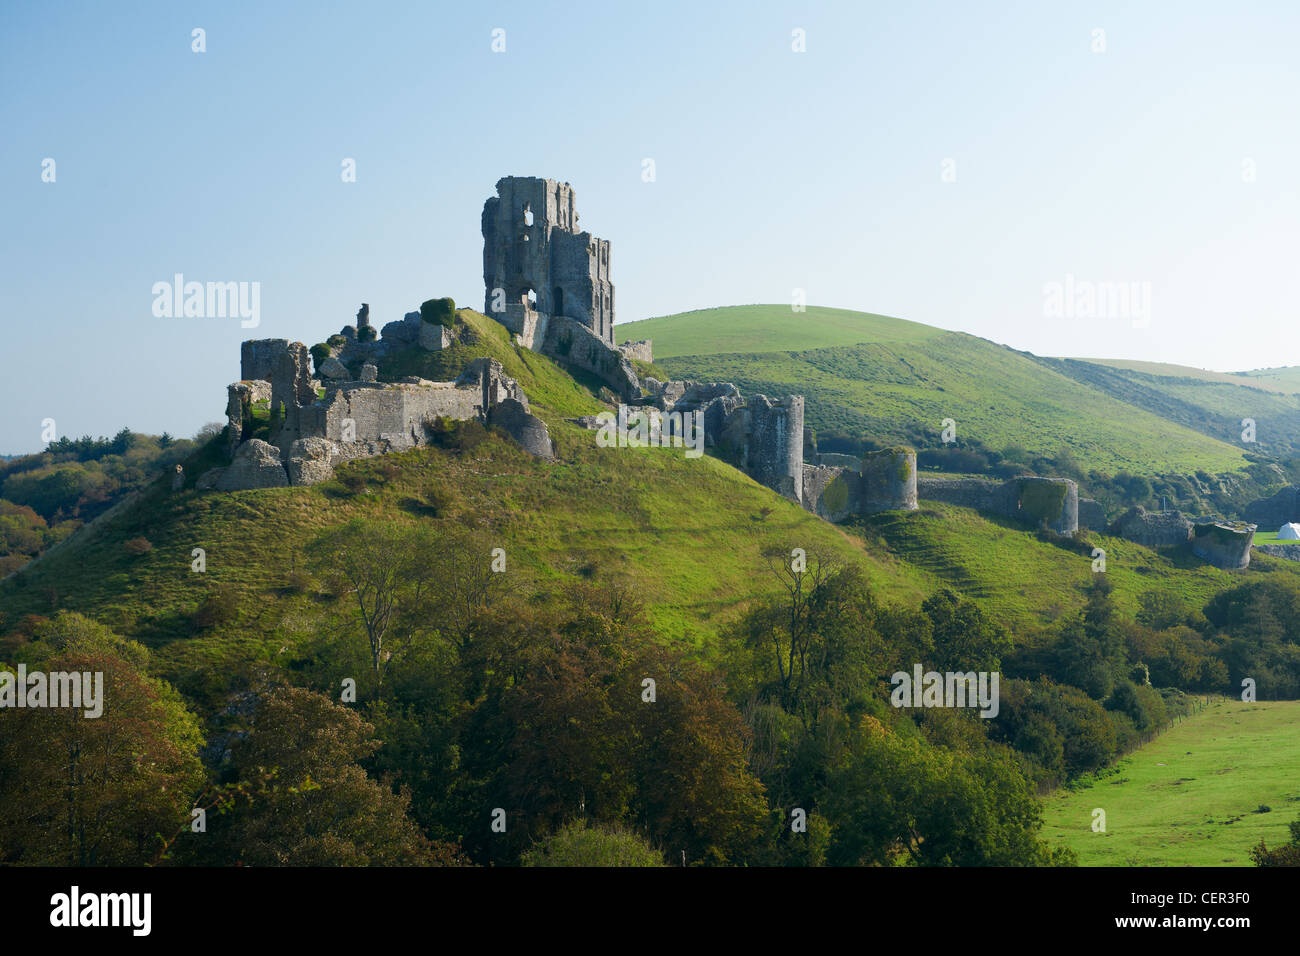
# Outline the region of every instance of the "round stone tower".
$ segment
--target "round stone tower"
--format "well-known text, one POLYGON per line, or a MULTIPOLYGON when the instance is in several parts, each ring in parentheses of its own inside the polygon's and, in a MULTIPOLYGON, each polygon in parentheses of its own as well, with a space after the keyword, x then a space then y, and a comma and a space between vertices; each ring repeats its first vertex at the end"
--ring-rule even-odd
POLYGON ((917 496, 916 452, 910 447, 896 446, 865 454, 862 460, 860 502, 859 509, 863 514, 889 510, 914 510, 918 509, 917 496))

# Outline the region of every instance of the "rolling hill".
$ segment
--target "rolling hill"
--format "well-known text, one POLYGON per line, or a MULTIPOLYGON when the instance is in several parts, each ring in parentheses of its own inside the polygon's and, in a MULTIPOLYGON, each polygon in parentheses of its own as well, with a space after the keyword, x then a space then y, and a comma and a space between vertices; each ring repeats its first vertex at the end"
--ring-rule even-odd
MULTIPOLYGON (((1173 392, 1163 405, 1141 406, 1142 394, 1113 385, 1107 388, 1070 368, 972 336, 887 317, 821 308, 793 314, 788 306, 755 306, 703 310, 619 325, 619 340, 651 338, 657 365, 676 378, 735 382, 743 392, 800 393, 806 395, 806 421, 814 428, 870 437, 878 441, 937 445, 944 418, 955 420, 959 439, 975 439, 993 451, 1017 445, 1033 455, 1054 456, 1064 447, 1083 468, 1145 475, 1235 472, 1247 467, 1243 446, 1231 444, 1221 421, 1232 403, 1217 395, 1212 413, 1183 401, 1172 418, 1173 392)), ((1267 396, 1277 404, 1255 417, 1284 413, 1285 396, 1267 396)), ((1264 392, 1243 387, 1241 393, 1263 398, 1264 392)))

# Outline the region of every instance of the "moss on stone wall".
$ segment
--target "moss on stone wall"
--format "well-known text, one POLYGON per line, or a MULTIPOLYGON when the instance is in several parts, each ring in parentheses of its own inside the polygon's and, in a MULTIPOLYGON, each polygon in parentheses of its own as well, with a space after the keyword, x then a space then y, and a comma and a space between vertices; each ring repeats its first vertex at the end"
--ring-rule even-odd
POLYGON ((837 514, 847 509, 850 493, 850 482, 841 474, 830 482, 823 491, 820 502, 823 511, 827 514, 837 514))
POLYGON ((1064 483, 1052 482, 1021 482, 1019 486, 1019 502, 1021 513, 1031 520, 1054 522, 1059 519, 1069 489, 1064 483))

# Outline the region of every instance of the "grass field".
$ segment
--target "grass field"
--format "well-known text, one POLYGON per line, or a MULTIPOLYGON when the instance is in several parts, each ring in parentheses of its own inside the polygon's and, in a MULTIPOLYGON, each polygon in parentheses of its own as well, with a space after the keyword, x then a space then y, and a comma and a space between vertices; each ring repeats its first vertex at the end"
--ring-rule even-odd
POLYGON ((749 305, 697 310, 674 315, 618 324, 614 330, 618 342, 652 337, 655 360, 684 355, 702 355, 743 351, 752 345, 754 351, 804 350, 862 343, 916 343, 948 333, 941 329, 902 319, 850 310, 810 306, 802 313, 793 312, 790 306, 749 305))
POLYGON ((1078 361, 1144 373, 1160 377, 1191 379, 1207 382, 1249 387, 1286 394, 1300 393, 1300 368, 1286 368, 1245 372, 1220 372, 1175 364, 1121 359, 1077 358, 1078 361))
MULTIPOLYGON (((743 393, 802 394, 806 397, 805 421, 817 430, 837 430, 886 442, 936 443, 946 417, 955 420, 959 437, 978 440, 996 451, 1015 444, 1034 454, 1053 456, 1065 447, 1084 468, 1146 475, 1235 472, 1246 465, 1241 448, 1228 443, 1227 419, 1220 415, 1209 424, 1222 432, 1218 439, 1132 404, 1050 366, 1047 362, 976 337, 899 320, 837 310, 815 310, 793 315, 787 306, 749 306, 702 311, 629 324, 619 337, 652 338, 657 365, 676 378, 734 382, 743 393)), ((1178 408, 1190 422, 1209 414, 1178 408)), ((1278 398, 1262 392, 1240 389, 1259 397, 1278 398)))
MULTIPOLYGON (((1039 539, 1020 524, 949 505, 922 500, 919 513, 889 512, 861 519, 852 528, 864 535, 872 552, 888 554, 981 603, 998 621, 1013 629, 1049 624, 1083 607, 1084 589, 1092 579, 1092 557, 1039 539)), ((1106 551, 1108 578, 1114 586, 1113 599, 1126 616, 1136 615, 1139 595, 1149 590, 1172 591, 1199 608, 1215 594, 1244 580, 1242 574, 1213 568, 1184 551, 1156 551, 1126 540, 1090 532, 1089 540, 1106 551)), ((1300 564, 1254 554, 1250 574, 1300 575, 1300 564)))
POLYGON ((1047 799, 1043 836, 1048 843, 1070 846, 1084 866, 1250 866, 1248 851, 1263 838, 1270 846, 1289 840, 1287 824, 1300 815, 1300 701, 1247 703, 1219 699, 1075 790, 1061 790, 1047 799), (1105 810, 1106 832, 1092 832, 1093 810, 1105 810), (1263 804, 1270 812, 1256 812, 1263 804))

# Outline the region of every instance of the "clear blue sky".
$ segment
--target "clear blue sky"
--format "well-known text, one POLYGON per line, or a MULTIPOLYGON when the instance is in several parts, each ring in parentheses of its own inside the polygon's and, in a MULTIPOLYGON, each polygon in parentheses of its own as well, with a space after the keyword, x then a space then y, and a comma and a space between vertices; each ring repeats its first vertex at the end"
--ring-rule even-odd
POLYGON ((223 415, 225 385, 238 377, 238 343, 245 337, 284 337, 312 344, 351 320, 363 300, 379 325, 440 294, 482 308, 480 211, 500 175, 538 175, 573 183, 584 227, 610 241, 620 321, 716 305, 790 301, 792 288, 806 288, 809 303, 880 312, 965 331, 1042 354, 1141 358, 1226 370, 1300 363, 1300 319, 1292 279, 1300 265, 1300 10, 1294 2, 708 3, 16 3, 0 6, 0 305, 4 318, 0 452, 38 450, 42 418, 55 418, 60 434, 110 434, 121 427, 186 435, 223 415), (151 286, 180 272, 191 280, 261 282, 261 327, 249 333, 234 319, 155 319, 151 286), (1146 329, 1122 319, 1045 319, 1043 286, 1069 275, 1085 281, 1150 282, 1153 309, 1146 329), (192 28, 205 29, 207 53, 191 53, 192 28), (357 183, 341 182, 341 161, 356 159, 357 183), (491 31, 506 29, 506 53, 491 52, 491 31), (56 160, 56 183, 40 181, 44 158, 56 160), (644 157, 655 159, 657 182, 641 181, 644 157), (806 53, 791 51, 793 29, 806 30, 806 53), (1095 28, 1105 29, 1106 52, 1092 52, 1095 28), (947 158, 956 161, 956 182, 941 181, 947 158), (1255 181, 1243 182, 1243 160, 1254 162, 1255 181))

